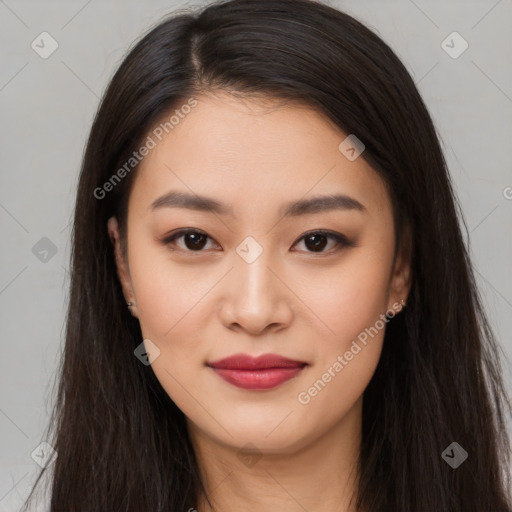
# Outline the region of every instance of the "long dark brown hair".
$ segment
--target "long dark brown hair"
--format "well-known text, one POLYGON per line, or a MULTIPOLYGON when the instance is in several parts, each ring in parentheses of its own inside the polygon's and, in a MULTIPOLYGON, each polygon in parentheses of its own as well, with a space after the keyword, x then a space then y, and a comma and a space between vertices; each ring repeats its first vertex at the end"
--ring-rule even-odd
POLYGON ((504 388, 500 360, 503 354, 487 321, 460 226, 461 215, 433 122, 408 72, 389 46, 359 21, 323 3, 306 0, 236 0, 212 3, 199 9, 175 11, 136 43, 115 73, 104 95, 90 133, 80 172, 72 236, 71 279, 64 351, 59 372, 58 391, 46 439, 58 453, 54 463, 40 473, 52 471, 51 512, 183 512, 194 506, 204 489, 184 417, 157 380, 150 366, 142 365, 132 352, 142 341, 140 325, 127 308, 116 272, 113 248, 107 232, 107 218, 116 214, 125 240, 126 207, 136 166, 102 198, 97 192, 133 155, 159 120, 189 98, 221 90, 241 96, 299 101, 322 111, 347 134, 354 134, 367 146, 362 156, 383 177, 391 193, 399 241, 405 225, 412 227, 412 287, 405 310, 387 325, 381 359, 363 398, 362 444, 359 463, 358 510, 366 512, 511 512, 510 481, 510 443, 506 428, 511 405, 504 388), (468 458, 455 470, 443 460, 441 454, 454 440, 468 452, 468 458))

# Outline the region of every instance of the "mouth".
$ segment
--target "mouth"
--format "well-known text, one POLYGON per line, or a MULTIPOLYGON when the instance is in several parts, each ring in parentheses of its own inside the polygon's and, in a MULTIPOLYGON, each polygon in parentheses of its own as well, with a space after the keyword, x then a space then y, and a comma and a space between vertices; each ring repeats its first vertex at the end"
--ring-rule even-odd
POLYGON ((293 360, 280 356, 272 354, 266 354, 257 358, 244 354, 237 354, 230 357, 207 363, 208 367, 212 368, 215 373, 220 377, 231 384, 243 389, 260 390, 272 389, 300 374, 307 365, 305 362, 293 360))

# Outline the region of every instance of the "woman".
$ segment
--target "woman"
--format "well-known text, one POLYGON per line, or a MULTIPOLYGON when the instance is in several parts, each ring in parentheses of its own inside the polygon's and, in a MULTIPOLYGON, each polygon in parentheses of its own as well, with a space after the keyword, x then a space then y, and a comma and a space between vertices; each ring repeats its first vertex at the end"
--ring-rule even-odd
POLYGON ((51 511, 292 511, 511 511, 507 414, 511 411, 500 374, 499 349, 485 317, 457 219, 457 205, 433 123, 411 78, 392 50, 377 36, 348 15, 320 3, 304 0, 234 0, 210 5, 195 13, 178 13, 156 26, 131 50, 110 83, 92 127, 79 180, 74 227, 71 289, 62 372, 50 441, 58 455, 52 467, 51 511))

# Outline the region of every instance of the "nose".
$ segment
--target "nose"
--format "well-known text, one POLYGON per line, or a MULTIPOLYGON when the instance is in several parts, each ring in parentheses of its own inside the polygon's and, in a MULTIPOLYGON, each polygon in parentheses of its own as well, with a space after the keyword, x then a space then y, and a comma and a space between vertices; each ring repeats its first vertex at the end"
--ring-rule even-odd
POLYGON ((285 276, 278 270, 279 266, 272 263, 266 256, 266 250, 252 263, 248 263, 235 254, 234 268, 229 274, 229 284, 221 300, 219 312, 222 322, 228 329, 244 331, 252 335, 260 335, 267 332, 276 332, 289 326, 293 318, 294 312, 292 305, 293 294, 286 284, 285 276))

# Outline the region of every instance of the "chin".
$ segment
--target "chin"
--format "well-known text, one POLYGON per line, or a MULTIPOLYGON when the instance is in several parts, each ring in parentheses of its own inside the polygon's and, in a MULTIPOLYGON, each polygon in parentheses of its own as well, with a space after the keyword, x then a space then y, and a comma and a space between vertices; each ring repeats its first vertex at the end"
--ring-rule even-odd
POLYGON ((246 415, 242 421, 239 417, 231 419, 224 415, 225 420, 222 424, 226 430, 216 424, 195 426, 208 436, 215 439, 218 443, 226 445, 238 451, 254 451, 269 454, 291 454, 303 448, 313 441, 316 436, 314 428, 311 432, 293 422, 290 418, 297 413, 292 413, 288 419, 282 420, 287 415, 280 415, 276 417, 268 416, 263 419, 261 414, 257 416, 246 415))

